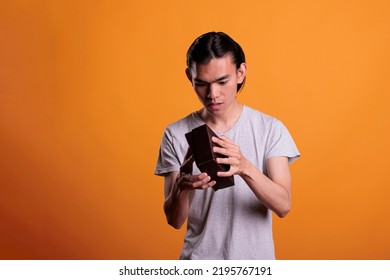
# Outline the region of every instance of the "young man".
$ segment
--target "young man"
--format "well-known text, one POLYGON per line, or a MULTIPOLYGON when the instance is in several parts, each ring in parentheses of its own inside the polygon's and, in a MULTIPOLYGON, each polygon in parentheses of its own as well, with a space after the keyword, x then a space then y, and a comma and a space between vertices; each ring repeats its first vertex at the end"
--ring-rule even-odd
POLYGON ((223 32, 209 32, 197 38, 190 47, 187 53, 187 65, 186 74, 203 106, 203 108, 168 126, 164 132, 155 174, 164 176, 164 192, 165 196, 164 209, 169 224, 179 229, 187 219, 187 229, 180 259, 275 259, 272 231, 272 211, 283 218, 291 209, 291 183, 289 164, 299 157, 299 153, 288 131, 280 121, 242 104, 235 98, 245 82, 246 72, 245 55, 240 45, 223 32), (230 165, 230 169, 225 172, 218 172, 218 176, 234 176, 235 186, 214 191, 212 187, 216 184, 207 173, 201 173, 196 166, 185 137, 186 132, 206 123, 218 136, 211 139, 217 144, 213 152, 226 156, 217 158, 217 163, 230 165))

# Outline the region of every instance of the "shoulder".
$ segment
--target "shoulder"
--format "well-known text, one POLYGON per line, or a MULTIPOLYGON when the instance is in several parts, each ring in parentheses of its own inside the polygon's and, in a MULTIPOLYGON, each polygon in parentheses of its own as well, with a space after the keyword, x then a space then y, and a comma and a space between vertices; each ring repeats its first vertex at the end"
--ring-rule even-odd
POLYGON ((194 122, 196 122, 196 113, 194 112, 182 118, 167 125, 166 129, 165 127, 166 132, 171 133, 175 133, 179 132, 180 133, 188 131, 190 127, 192 127, 194 122))
POLYGON ((276 135, 280 135, 288 133, 288 131, 286 127, 281 120, 273 116, 264 113, 258 110, 245 106, 245 113, 243 117, 242 125, 247 127, 257 135, 264 139, 268 139, 273 137, 276 135))
POLYGON ((249 107, 245 105, 244 110, 245 113, 244 116, 246 122, 252 122, 256 124, 263 126, 261 127, 266 127, 271 128, 280 125, 282 125, 282 122, 275 117, 264 113, 256 109, 249 107))
POLYGON ((197 127, 203 124, 201 120, 198 116, 196 112, 194 112, 182 118, 167 125, 164 132, 164 138, 168 140, 173 143, 180 143, 180 145, 184 145, 182 144, 187 142, 185 138, 185 134, 187 133, 196 127, 197 127))

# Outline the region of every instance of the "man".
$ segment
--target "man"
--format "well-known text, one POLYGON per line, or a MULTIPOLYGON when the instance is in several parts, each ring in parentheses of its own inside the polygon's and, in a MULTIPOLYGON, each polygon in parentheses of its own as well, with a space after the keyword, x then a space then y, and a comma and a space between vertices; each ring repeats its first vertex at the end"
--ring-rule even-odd
POLYGON ((299 153, 288 131, 280 121, 242 104, 236 98, 245 82, 246 72, 245 55, 240 45, 223 32, 209 32, 197 38, 190 47, 187 53, 187 65, 186 74, 203 106, 201 109, 170 125, 165 130, 161 145, 160 152, 155 174, 164 176, 164 191, 165 197, 164 210, 169 224, 179 229, 187 219, 187 229, 180 259, 275 259, 272 232, 272 211, 282 218, 291 210, 291 179, 288 164, 299 157, 299 153), (234 175, 235 186, 215 191, 212 187, 216 184, 207 173, 201 173, 194 164, 194 160, 184 134, 203 124, 207 124, 218 136, 211 139, 215 143, 214 152, 225 156, 216 159, 218 163, 231 166, 228 171, 217 173, 221 177, 234 175))

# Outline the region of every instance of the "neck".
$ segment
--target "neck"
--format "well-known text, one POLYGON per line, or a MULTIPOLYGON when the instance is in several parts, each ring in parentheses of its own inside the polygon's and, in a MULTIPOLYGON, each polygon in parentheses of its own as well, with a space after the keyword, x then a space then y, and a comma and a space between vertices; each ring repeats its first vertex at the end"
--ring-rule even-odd
POLYGON ((223 113, 219 114, 213 114, 208 111, 204 108, 198 111, 199 117, 211 128, 215 131, 219 133, 223 134, 230 130, 235 124, 238 120, 241 114, 243 109, 243 105, 237 101, 237 102, 233 103, 231 107, 223 113))

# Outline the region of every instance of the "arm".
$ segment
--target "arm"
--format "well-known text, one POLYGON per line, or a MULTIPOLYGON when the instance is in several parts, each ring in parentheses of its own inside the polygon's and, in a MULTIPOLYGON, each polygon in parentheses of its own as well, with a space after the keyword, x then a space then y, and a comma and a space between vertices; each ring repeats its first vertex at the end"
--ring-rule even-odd
POLYGON ((169 173, 164 176, 164 195, 165 199, 164 204, 164 210, 168 224, 177 229, 181 228, 187 218, 189 209, 189 196, 194 189, 206 189, 215 185, 216 181, 210 181, 210 178, 205 172, 198 175, 192 175, 192 166, 194 161, 190 153, 188 151, 183 164, 180 168, 180 172, 173 172, 169 173))
POLYGON ((185 190, 181 191, 177 182, 179 172, 172 172, 164 176, 164 195, 165 199, 164 204, 164 210, 167 220, 168 224, 172 226, 177 229, 180 229, 183 224, 188 216, 189 202, 189 198, 190 190, 185 190))
POLYGON ((228 156, 227 158, 217 158, 217 163, 230 164, 230 170, 227 172, 219 172, 217 176, 230 176, 235 174, 241 176, 257 197, 263 204, 274 212, 280 217, 285 217, 291 208, 291 179, 287 157, 272 157, 265 162, 269 177, 266 176, 244 157, 241 152, 239 147, 226 137, 222 136, 219 140, 217 137, 212 138, 214 142, 222 147, 214 147, 214 152, 216 152, 228 156))
POLYGON ((248 163, 248 167, 242 172, 241 176, 255 194, 258 199, 266 206, 274 212, 280 217, 285 217, 291 209, 291 178, 289 170, 288 161, 287 157, 272 157, 265 162, 269 177, 266 176, 252 164, 248 163))

